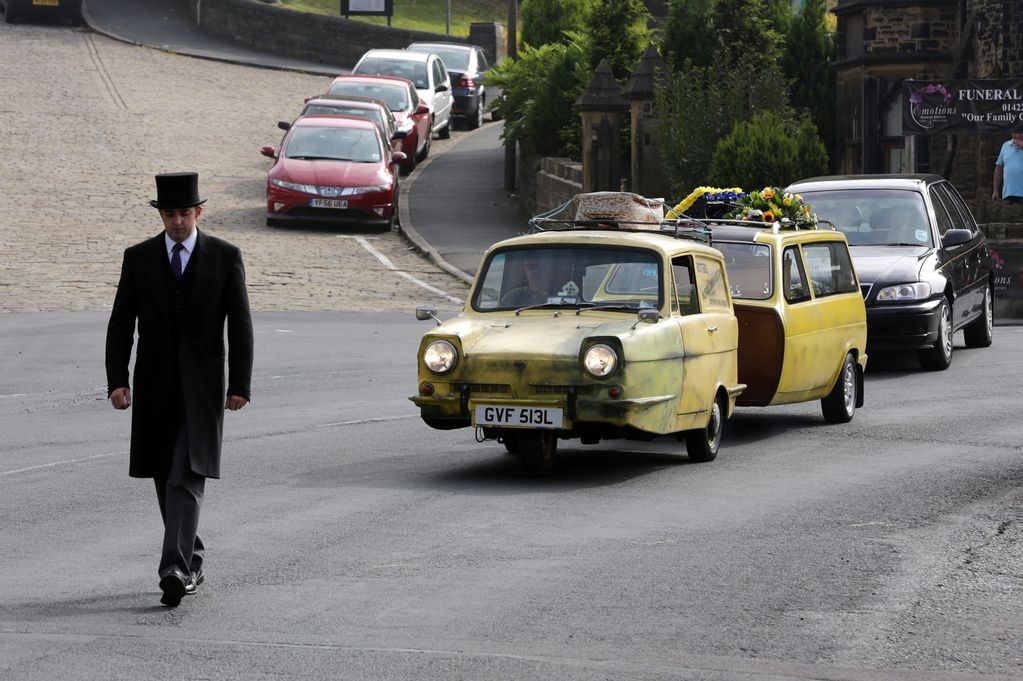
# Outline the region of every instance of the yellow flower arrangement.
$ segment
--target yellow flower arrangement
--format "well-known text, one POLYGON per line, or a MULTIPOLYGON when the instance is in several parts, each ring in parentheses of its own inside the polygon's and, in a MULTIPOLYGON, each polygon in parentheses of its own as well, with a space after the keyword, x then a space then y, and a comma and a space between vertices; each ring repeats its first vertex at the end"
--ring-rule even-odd
POLYGON ((753 191, 743 195, 736 201, 736 209, 729 213, 729 218, 773 224, 777 222, 793 224, 797 227, 815 227, 817 220, 809 205, 805 203, 800 195, 782 192, 780 188, 767 186, 759 191, 753 191))

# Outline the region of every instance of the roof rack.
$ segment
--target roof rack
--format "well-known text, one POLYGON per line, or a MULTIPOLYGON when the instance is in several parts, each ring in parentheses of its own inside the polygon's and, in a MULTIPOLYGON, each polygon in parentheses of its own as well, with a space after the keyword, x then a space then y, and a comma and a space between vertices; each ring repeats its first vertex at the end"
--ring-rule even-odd
POLYGON ((634 233, 653 233, 697 241, 708 245, 711 240, 711 231, 707 225, 698 220, 680 219, 664 220, 658 223, 637 221, 611 220, 559 220, 535 216, 529 220, 529 233, 536 233, 554 231, 593 230, 620 231, 634 233))
POLYGON ((529 233, 552 231, 587 230, 605 230, 641 233, 656 233, 683 239, 693 240, 708 245, 711 240, 711 234, 706 222, 687 216, 681 216, 667 220, 651 210, 649 218, 642 210, 639 215, 648 219, 633 220, 608 217, 590 217, 586 219, 562 219, 556 216, 566 211, 582 195, 578 195, 551 210, 536 215, 529 219, 529 233))
POLYGON ((665 219, 660 213, 661 199, 650 199, 623 192, 596 192, 579 194, 551 210, 536 215, 529 219, 528 233, 574 230, 606 230, 636 232, 658 233, 708 244, 713 242, 713 226, 737 227, 774 233, 822 229, 821 222, 827 225, 824 229, 835 230, 835 226, 829 220, 819 220, 814 223, 798 223, 786 217, 769 224, 761 221, 721 217, 729 209, 736 207, 734 203, 724 202, 709 203, 701 197, 700 207, 705 215, 701 216, 684 213, 665 219), (604 210, 590 210, 584 219, 566 219, 559 217, 566 213, 573 214, 568 209, 584 197, 629 197, 641 207, 635 210, 621 209, 620 202, 603 216, 604 210), (708 211, 718 215, 707 216, 708 211), (657 211, 650 208, 656 203, 657 211))

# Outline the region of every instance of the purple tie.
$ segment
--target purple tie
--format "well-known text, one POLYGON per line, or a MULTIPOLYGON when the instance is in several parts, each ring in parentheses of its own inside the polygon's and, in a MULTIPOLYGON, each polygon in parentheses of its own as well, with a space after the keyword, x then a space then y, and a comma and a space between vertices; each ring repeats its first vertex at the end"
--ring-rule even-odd
POLYGON ((182 276, 182 269, 181 256, 180 254, 184 247, 181 243, 175 243, 172 248, 171 267, 176 280, 180 280, 182 276))

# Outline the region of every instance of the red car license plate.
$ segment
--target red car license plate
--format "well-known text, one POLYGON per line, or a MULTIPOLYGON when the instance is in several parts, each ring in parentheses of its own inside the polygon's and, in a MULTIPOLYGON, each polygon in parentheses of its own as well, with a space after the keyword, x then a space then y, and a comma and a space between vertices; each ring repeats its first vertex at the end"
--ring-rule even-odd
POLYGON ((310 199, 309 204, 312 207, 322 208, 345 209, 348 207, 348 201, 339 199, 325 199, 316 198, 310 199))

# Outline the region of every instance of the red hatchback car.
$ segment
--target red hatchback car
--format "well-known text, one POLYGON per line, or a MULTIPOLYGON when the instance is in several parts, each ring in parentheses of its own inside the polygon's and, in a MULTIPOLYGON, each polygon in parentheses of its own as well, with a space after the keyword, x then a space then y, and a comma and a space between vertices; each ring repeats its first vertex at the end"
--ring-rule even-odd
POLYGON ((278 226, 301 224, 320 225, 359 225, 395 229, 398 223, 398 164, 406 158, 403 152, 391 152, 388 142, 376 124, 367 119, 332 115, 313 115, 300 117, 291 126, 278 149, 271 145, 262 146, 261 153, 275 160, 267 179, 267 225, 278 226))
POLYGON ((407 157, 402 166, 403 172, 410 172, 415 166, 417 162, 427 157, 431 143, 431 117, 429 106, 420 100, 413 83, 407 79, 387 76, 362 76, 342 75, 335 78, 325 94, 330 95, 352 95, 377 99, 385 102, 391 110, 398 124, 398 130, 407 133, 402 142, 402 151, 407 157))

